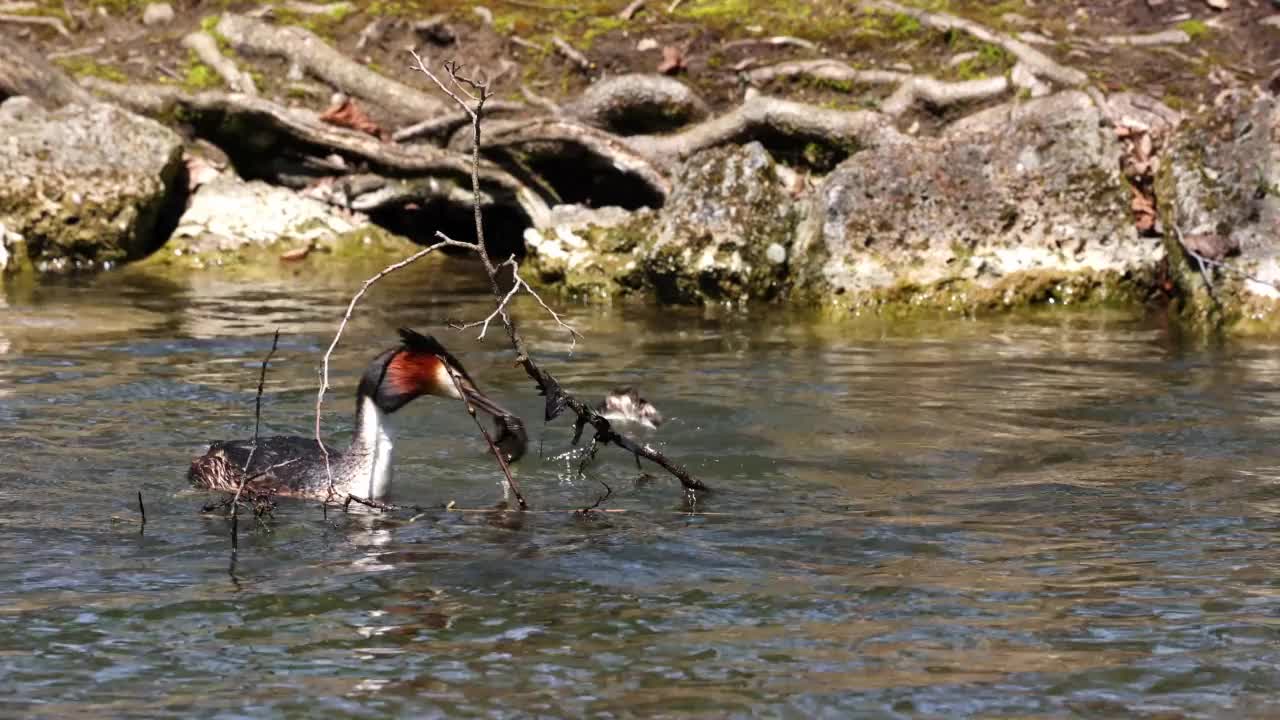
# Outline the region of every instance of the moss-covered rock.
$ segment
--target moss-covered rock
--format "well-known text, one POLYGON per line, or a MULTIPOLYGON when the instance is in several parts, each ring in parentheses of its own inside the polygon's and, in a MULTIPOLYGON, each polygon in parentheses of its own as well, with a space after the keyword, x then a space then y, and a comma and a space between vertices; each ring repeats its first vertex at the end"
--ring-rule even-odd
POLYGON ((652 292, 663 302, 686 304, 775 298, 787 288, 789 261, 799 215, 777 176, 773 159, 759 143, 710 149, 687 160, 673 176, 673 190, 662 210, 627 213, 621 210, 589 211, 559 209, 547 226, 526 233, 531 264, 544 281, 560 283, 569 293, 600 297, 640 291, 652 292))
POLYGON ((374 226, 363 214, 345 212, 323 202, 259 181, 246 182, 226 173, 199 188, 166 246, 136 265, 143 271, 166 273, 209 270, 239 277, 268 277, 297 271, 318 272, 324 267, 337 267, 347 273, 371 263, 385 265, 388 259, 404 257, 418 249, 412 242, 374 226))
POLYGON ((160 241, 157 232, 163 213, 183 193, 180 137, 163 125, 108 104, 69 105, 47 114, 19 97, 0 105, 0 223, 25 240, 26 254, 37 269, 45 271, 100 266, 145 255, 160 241))
POLYGON ((940 137, 889 143, 857 153, 830 174, 816 195, 796 247, 796 285, 805 295, 833 307, 851 309, 894 302, 952 310, 997 309, 1041 303, 1111 302, 1138 296, 1163 252, 1158 240, 1138 238, 1129 211, 1129 190, 1120 174, 1119 146, 1103 126, 1102 113, 1084 93, 1066 92, 1044 98, 1002 106, 965 118, 940 137))
POLYGON ((1155 184, 1170 257, 1170 273, 1182 292, 1178 309, 1185 323, 1206 330, 1224 329, 1241 332, 1280 333, 1280 274, 1280 106, 1274 97, 1259 98, 1243 93, 1226 99, 1222 105, 1186 123, 1169 143, 1155 184), (1218 238, 1224 247, 1239 248, 1239 256, 1225 259, 1231 270, 1209 268, 1216 278, 1211 291, 1195 262, 1182 251, 1175 228, 1185 237, 1210 236, 1218 238))

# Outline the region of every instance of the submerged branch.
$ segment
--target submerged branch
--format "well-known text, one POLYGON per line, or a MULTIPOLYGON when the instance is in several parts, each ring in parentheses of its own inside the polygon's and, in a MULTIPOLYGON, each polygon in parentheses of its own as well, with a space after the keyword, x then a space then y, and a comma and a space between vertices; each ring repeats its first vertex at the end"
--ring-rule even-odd
MULTIPOLYGON (((609 420, 564 390, 551 374, 540 368, 532 357, 510 314, 502 311, 501 316, 516 360, 535 383, 546 400, 545 419, 549 422, 568 408, 575 413, 575 443, 582 427, 589 424, 596 430, 595 440, 602 444, 612 443, 627 451, 656 463, 678 479, 687 491, 710 491, 707 486, 690 475, 687 470, 647 444, 643 446, 614 430, 609 420)), ((502 290, 499 280, 498 265, 494 264, 486 248, 481 210, 478 172, 482 142, 482 122, 485 105, 491 94, 487 82, 461 75, 461 66, 447 62, 444 67, 453 86, 449 86, 427 67, 420 56, 414 53, 415 69, 427 76, 472 118, 472 179, 474 219, 477 241, 475 249, 489 278, 493 296, 500 310, 509 300, 509 293, 502 290), (459 93, 473 99, 474 107, 463 100, 459 93)), ((569 329, 576 338, 577 333, 552 313, 558 324, 569 329)), ((523 283, 518 275, 514 275, 517 284, 523 283)), ((549 309, 535 293, 540 305, 549 309)), ((446 235, 438 232, 437 236, 447 239, 446 235)))

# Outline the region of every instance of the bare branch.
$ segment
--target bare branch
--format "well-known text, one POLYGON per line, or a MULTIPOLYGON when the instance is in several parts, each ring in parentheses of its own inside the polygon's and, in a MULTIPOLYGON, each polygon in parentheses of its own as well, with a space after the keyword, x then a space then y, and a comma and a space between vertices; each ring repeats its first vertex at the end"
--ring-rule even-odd
POLYGON ((329 368, 330 358, 339 341, 356 305, 372 285, 387 275, 403 268, 441 247, 450 246, 474 249, 472 244, 449 240, 444 240, 424 248, 407 258, 384 268, 376 274, 364 281, 360 288, 349 303, 332 341, 322 358, 321 381, 315 406, 314 435, 317 444, 324 458, 327 478, 329 482, 329 500, 335 495, 329 452, 321 438, 322 405, 326 391, 329 387, 329 368))
POLYGON ((491 452, 497 460, 503 473, 509 489, 516 498, 521 510, 527 510, 528 506, 511 472, 509 463, 479 419, 474 407, 468 399, 456 370, 448 363, 443 363, 445 368, 468 412, 476 423, 491 452))
POLYGON ((275 330, 271 348, 261 364, 260 377, 255 400, 255 428, 250 450, 242 469, 247 472, 257 448, 260 431, 261 404, 265 383, 265 378, 269 362, 276 351, 280 334, 279 328, 275 330))
POLYGON ((52 17, 4 14, 0 14, 0 23, 39 25, 51 28, 64 37, 71 38, 72 36, 60 19, 52 17))

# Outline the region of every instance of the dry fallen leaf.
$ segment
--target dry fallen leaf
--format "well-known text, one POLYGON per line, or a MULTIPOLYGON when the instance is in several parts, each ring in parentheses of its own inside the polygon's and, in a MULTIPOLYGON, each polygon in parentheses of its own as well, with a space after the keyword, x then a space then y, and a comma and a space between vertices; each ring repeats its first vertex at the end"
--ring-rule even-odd
POLYGON ((320 120, 327 123, 351 129, 371 135, 384 141, 389 138, 389 134, 375 122, 349 97, 342 95, 335 99, 335 103, 319 116, 320 120))
POLYGON ((279 259, 286 262, 297 261, 304 259, 308 256, 312 249, 312 245, 310 243, 300 247, 289 250, 280 254, 279 259))
POLYGON ((686 61, 682 52, 680 49, 672 46, 664 46, 662 49, 662 60, 657 67, 657 71, 662 74, 673 75, 687 69, 686 61))
POLYGON ((1155 227, 1156 217, 1154 199, 1137 188, 1133 186, 1132 191, 1131 207, 1136 228, 1139 232, 1144 233, 1151 231, 1155 227))

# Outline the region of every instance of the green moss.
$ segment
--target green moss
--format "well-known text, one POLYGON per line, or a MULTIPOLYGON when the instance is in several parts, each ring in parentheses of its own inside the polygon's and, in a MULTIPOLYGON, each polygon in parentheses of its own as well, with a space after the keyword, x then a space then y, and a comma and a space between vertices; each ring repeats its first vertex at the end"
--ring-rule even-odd
POLYGON ((902 13, 893 14, 890 24, 894 34, 900 37, 913 35, 920 32, 922 28, 921 23, 913 16, 902 13))
POLYGON ((190 91, 198 91, 213 88, 221 85, 221 79, 214 70, 201 62, 192 54, 188 61, 184 66, 183 80, 182 84, 184 88, 190 91))
POLYGON ((74 77, 93 77, 120 83, 126 82, 128 78, 123 72, 116 68, 98 63, 93 59, 84 55, 55 59, 56 64, 74 77))
POLYGON ((1211 30, 1209 26, 1203 21, 1195 19, 1189 19, 1178 24, 1176 27, 1184 32, 1193 40, 1203 37, 1209 34, 1211 30))

